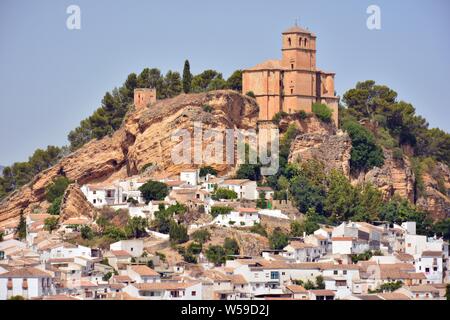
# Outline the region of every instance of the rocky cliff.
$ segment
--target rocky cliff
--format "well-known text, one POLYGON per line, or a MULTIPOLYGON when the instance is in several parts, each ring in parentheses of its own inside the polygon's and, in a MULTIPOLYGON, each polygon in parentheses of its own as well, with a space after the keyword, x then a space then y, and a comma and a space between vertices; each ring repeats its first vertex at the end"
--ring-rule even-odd
POLYGON ((433 213, 433 219, 442 219, 450 216, 450 171, 449 167, 439 162, 432 172, 426 172, 423 176, 423 190, 417 197, 417 205, 420 207, 433 213))
POLYGON ((96 211, 92 204, 88 202, 86 198, 80 189, 79 184, 72 184, 66 190, 61 204, 60 219, 61 221, 65 221, 71 218, 76 218, 81 216, 91 218, 89 219, 94 219, 96 215, 96 211))
POLYGON ((423 172, 423 192, 419 195, 416 189, 417 179, 413 171, 412 165, 408 156, 404 155, 402 159, 395 159, 392 150, 384 150, 385 161, 382 168, 377 167, 356 177, 350 175, 351 140, 347 134, 338 131, 333 135, 328 126, 318 124, 311 119, 298 128, 303 128, 292 144, 289 160, 291 162, 316 159, 322 162, 327 170, 334 169, 340 169, 351 179, 353 184, 365 182, 371 183, 378 187, 387 198, 398 195, 407 199, 429 213, 434 220, 442 219, 448 217, 450 213, 450 198, 447 190, 450 190, 450 171, 447 165, 438 163, 432 174, 428 172, 423 172))
MULTIPOLYGON (((178 172, 181 167, 173 165, 171 158, 171 151, 180 141, 172 141, 172 134, 177 130, 184 129, 193 132, 193 122, 198 121, 203 123, 203 130, 212 129, 255 128, 258 114, 258 107, 254 100, 232 91, 216 91, 202 94, 181 95, 172 99, 162 100, 145 109, 131 110, 127 115, 121 128, 111 136, 89 142, 78 150, 63 159, 53 167, 40 173, 29 183, 11 194, 0 203, 0 226, 17 217, 22 211, 26 214, 40 209, 44 210, 47 205, 44 199, 46 187, 51 184, 54 178, 62 175, 81 185, 88 183, 98 183, 134 175, 140 172, 144 166, 151 163, 156 165, 156 170, 171 172, 178 172)), ((215 168, 223 172, 229 170, 231 166, 219 165, 215 168)))
MULTIPOLYGON (((194 122, 202 122, 203 130, 210 129, 218 130, 235 128, 248 129, 257 127, 258 107, 254 100, 232 91, 215 91, 213 92, 178 96, 172 99, 162 100, 147 108, 129 111, 121 128, 112 135, 99 140, 91 141, 75 152, 64 158, 55 166, 39 174, 28 184, 11 194, 0 203, 0 226, 17 219, 21 211, 25 213, 45 211, 48 206, 44 198, 46 187, 51 184, 54 178, 62 175, 79 185, 106 182, 139 174, 151 163, 154 170, 175 173, 179 172, 181 166, 172 164, 171 155, 172 149, 180 142, 172 139, 172 134, 178 130, 185 129, 192 135, 194 122)), ((424 191, 419 196, 415 190, 416 180, 408 157, 399 160, 394 158, 391 151, 385 151, 386 162, 382 168, 375 168, 358 177, 351 177, 354 183, 365 181, 371 182, 383 190, 386 196, 398 194, 409 199, 432 214, 435 219, 446 217, 450 211, 450 199, 447 193, 450 188, 450 169, 441 163, 434 174, 424 173, 423 177, 424 191)), ((280 121, 280 128, 285 130, 293 121, 301 131, 291 147, 290 161, 303 161, 314 158, 322 161, 328 170, 335 168, 341 170, 350 177, 350 165, 351 141, 347 134, 336 130, 333 126, 321 123, 314 117, 299 119, 286 117, 280 121)), ((73 186, 68 189, 63 207, 63 217, 74 217, 78 212, 91 218, 94 213, 77 188, 73 186)), ((213 165, 222 173, 231 172, 236 168, 228 165, 213 165)), ((213 138, 208 138, 203 141, 203 146, 211 142, 213 138)))
POLYGON ((323 162, 327 171, 334 169, 342 170, 348 177, 350 174, 350 165, 351 141, 350 137, 345 133, 340 131, 335 135, 331 135, 327 133, 303 133, 297 136, 295 140, 292 144, 289 159, 290 162, 305 161, 315 159, 319 160, 323 162))
POLYGON ((384 155, 385 159, 383 167, 379 168, 374 168, 366 173, 359 176, 356 180, 358 182, 370 182, 379 188, 388 197, 392 196, 395 194, 408 199, 414 202, 414 193, 415 177, 411 168, 411 164, 408 158, 405 156, 401 159, 396 160, 393 157, 392 151, 388 150, 384 150, 384 155))

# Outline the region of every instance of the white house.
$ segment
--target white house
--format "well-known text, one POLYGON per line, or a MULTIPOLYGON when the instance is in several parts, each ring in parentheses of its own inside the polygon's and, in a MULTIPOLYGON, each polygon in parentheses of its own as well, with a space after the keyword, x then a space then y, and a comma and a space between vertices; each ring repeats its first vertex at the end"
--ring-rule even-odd
MULTIPOLYGON (((5 259, 8 251, 18 251, 26 249, 26 243, 13 239, 9 239, 11 240, 7 240, 0 242, 0 252, 4 253, 3 254, 3 258, 4 260, 5 259)), ((0 258, 1 261, 2 259, 2 258, 0 258)))
POLYGON ((13 296, 21 296, 27 299, 35 298, 40 296, 54 294, 53 290, 52 275, 39 269, 31 267, 26 267, 17 269, 1 274, 0 275, 0 300, 6 300, 13 296))
POLYGON ((80 188, 83 193, 91 204, 98 208, 105 206, 109 206, 126 204, 132 200, 140 204, 146 203, 138 189, 145 183, 137 178, 130 178, 132 179, 120 180, 108 185, 84 185, 80 188))
POLYGON ((130 296, 149 300, 202 300, 202 282, 198 281, 194 281, 190 282, 162 282, 140 283, 132 283, 122 289, 122 291, 129 294, 130 296))
POLYGON ((113 251, 125 251, 130 255, 133 257, 141 257, 144 251, 143 252, 144 245, 144 241, 141 239, 132 239, 130 240, 122 240, 114 243, 110 245, 110 250, 113 251))
POLYGON ((116 198, 116 202, 117 204, 130 202, 131 198, 141 204, 145 203, 145 198, 144 200, 139 189, 145 182, 137 178, 131 178, 129 179, 120 180, 116 183, 118 192, 116 198))
POLYGON ((406 234, 405 237, 405 253, 412 255, 415 255, 420 254, 426 249, 427 237, 422 235, 418 235, 406 234))
POLYGON ((440 251, 423 251, 421 255, 416 258, 415 262, 416 272, 423 272, 427 279, 428 283, 439 284, 443 282, 443 253, 440 251))
POLYGON ((113 185, 84 185, 80 188, 83 193, 89 202, 95 206, 95 207, 100 208, 107 205, 110 206, 115 204, 118 196, 118 188, 113 185))
POLYGON ((370 249, 368 241, 350 237, 332 237, 332 254, 350 255, 351 254, 359 254, 369 250, 370 249))
POLYGON ((41 255, 41 261, 46 261, 49 259, 62 258, 91 257, 91 248, 79 245, 75 245, 65 242, 62 243, 59 243, 51 245, 43 249, 41 255))
POLYGON ((359 271, 359 266, 351 264, 327 264, 322 267, 325 286, 325 290, 331 290, 335 292, 335 297, 341 299, 350 296, 352 293, 354 282, 360 280, 359 271))
POLYGON ((186 170, 182 170, 180 173, 180 180, 192 186, 197 186, 199 182, 199 176, 200 170, 198 169, 190 169, 186 170))
POLYGON ((219 186, 219 188, 223 188, 228 189, 234 191, 238 195, 238 199, 245 200, 257 200, 258 196, 257 187, 257 182, 246 179, 235 179, 233 180, 224 180, 219 186))
MULTIPOLYGON (((231 261, 226 261, 226 267, 233 268, 234 270, 233 274, 242 275, 245 280, 248 284, 247 290, 247 294, 253 297, 260 295, 277 294, 282 294, 283 292, 280 286, 282 271, 278 265, 269 261, 250 259, 238 259, 231 261)), ((287 264, 283 264, 282 269, 287 264)))
POLYGON ((114 268, 116 270, 125 269, 124 267, 131 263, 131 261, 133 257, 127 251, 123 250, 113 250, 106 252, 107 253, 103 256, 108 259, 108 264, 114 268))
POLYGON ((401 228, 403 228, 407 233, 408 234, 412 235, 416 235, 416 222, 405 222, 401 224, 401 228))
POLYGON ((328 238, 319 233, 317 234, 308 235, 303 238, 305 243, 311 244, 316 246, 320 248, 320 252, 322 256, 325 255, 332 250, 331 245, 331 241, 328 240, 328 238))
POLYGON ((401 293, 405 295, 411 299, 412 300, 439 300, 439 290, 434 287, 430 285, 419 285, 415 286, 405 286, 395 291, 397 293, 401 293))
POLYGON ((322 253, 320 247, 312 244, 305 243, 298 241, 291 241, 284 249, 285 252, 282 253, 282 256, 286 257, 286 258, 298 263, 305 262, 316 262, 320 258, 322 253))
POLYGON ((228 226, 245 227, 251 227, 260 222, 259 214, 257 209, 249 208, 241 208, 237 210, 239 211, 234 211, 234 210, 227 214, 220 214, 214 219, 214 223, 218 225, 228 227, 228 226))
POLYGON ((128 267, 127 265, 126 275, 130 278, 136 283, 151 283, 160 282, 161 278, 160 279, 160 274, 155 271, 147 266, 143 265, 129 265, 128 267))
POLYGON ((215 189, 217 187, 223 183, 225 179, 224 178, 212 177, 207 175, 206 179, 205 180, 202 184, 202 188, 208 191, 209 192, 213 192, 215 189))

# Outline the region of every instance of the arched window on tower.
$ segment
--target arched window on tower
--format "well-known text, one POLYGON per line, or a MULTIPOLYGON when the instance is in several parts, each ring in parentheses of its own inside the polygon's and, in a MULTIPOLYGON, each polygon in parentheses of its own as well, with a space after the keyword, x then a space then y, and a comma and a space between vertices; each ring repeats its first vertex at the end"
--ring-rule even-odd
POLYGON ((290 45, 291 47, 292 43, 291 38, 288 38, 289 47, 290 45))
POLYGON ((308 45, 307 40, 305 37, 304 42, 304 46, 307 47, 307 43, 308 45))
POLYGON ((299 41, 299 46, 302 46, 302 39, 300 36, 299 41))

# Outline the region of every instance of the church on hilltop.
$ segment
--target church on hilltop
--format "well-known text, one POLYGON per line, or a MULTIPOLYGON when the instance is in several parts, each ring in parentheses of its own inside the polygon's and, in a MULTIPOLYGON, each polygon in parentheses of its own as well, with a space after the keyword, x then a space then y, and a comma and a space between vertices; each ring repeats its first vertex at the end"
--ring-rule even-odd
POLYGON ((295 25, 282 33, 282 60, 269 60, 243 71, 243 93, 253 92, 260 108, 259 117, 260 121, 271 120, 277 112, 295 113, 302 110, 308 113, 312 111, 312 105, 317 102, 325 104, 333 110, 333 122, 338 125, 338 98, 335 94, 334 81, 335 74, 331 72, 325 72, 318 69, 316 65, 316 35, 308 30, 295 25))

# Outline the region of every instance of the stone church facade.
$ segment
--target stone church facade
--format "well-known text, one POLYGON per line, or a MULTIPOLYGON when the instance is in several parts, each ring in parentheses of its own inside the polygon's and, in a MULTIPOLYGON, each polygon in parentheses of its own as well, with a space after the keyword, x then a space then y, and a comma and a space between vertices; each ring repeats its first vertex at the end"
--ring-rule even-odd
POLYGON ((338 125, 338 102, 339 98, 335 96, 334 80, 335 74, 331 72, 325 72, 318 69, 316 65, 316 35, 308 30, 295 26, 282 33, 282 60, 269 60, 243 71, 243 93, 253 92, 260 107, 259 119, 263 121, 272 119, 275 114, 281 111, 292 114, 302 110, 308 113, 312 111, 312 105, 317 102, 325 104, 333 110, 333 122, 338 125))

